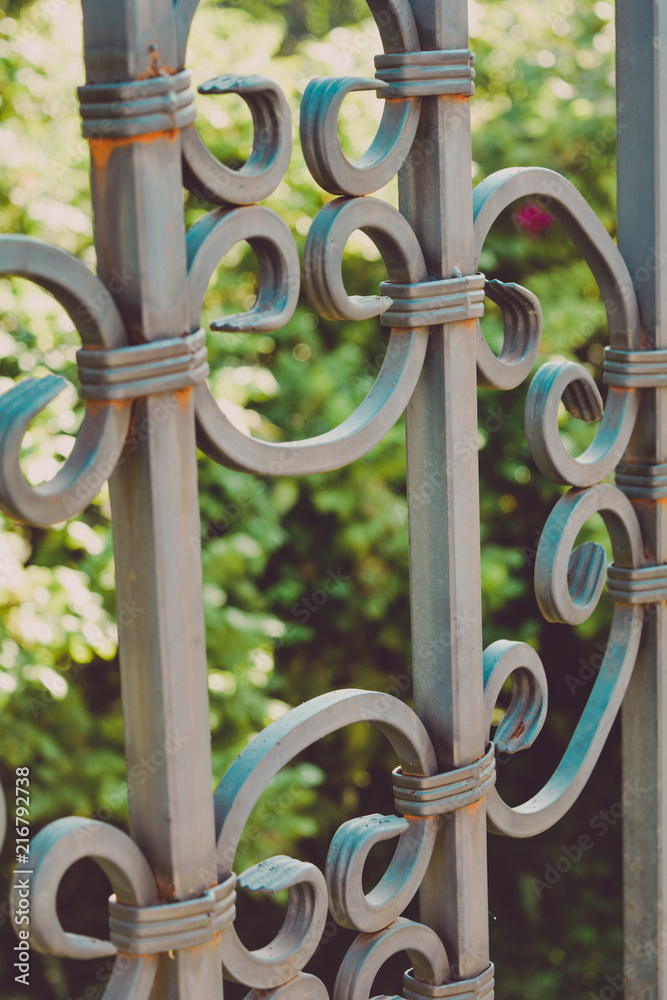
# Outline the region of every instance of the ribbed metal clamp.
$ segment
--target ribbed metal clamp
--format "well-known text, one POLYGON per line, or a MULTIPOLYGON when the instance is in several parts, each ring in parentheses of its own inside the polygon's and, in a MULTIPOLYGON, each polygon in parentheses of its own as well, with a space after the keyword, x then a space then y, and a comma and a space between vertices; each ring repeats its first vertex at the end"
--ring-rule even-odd
POLYGON ((603 369, 603 382, 610 386, 622 388, 658 388, 667 386, 667 350, 633 351, 628 351, 606 348, 603 369))
POLYGON ((403 997, 407 1000, 491 1000, 494 990, 494 966, 491 962, 486 970, 474 979, 454 981, 441 985, 433 985, 414 978, 412 968, 404 974, 404 982, 403 997))
POLYGON ((607 593, 609 598, 616 603, 633 604, 646 604, 667 601, 667 564, 637 568, 618 567, 612 564, 607 569, 607 593))
POLYGON ((122 138, 181 129, 194 122, 196 116, 190 71, 184 70, 174 74, 166 74, 146 79, 117 84, 88 84, 78 88, 83 135, 87 138, 122 138))
POLYGON ((393 771, 395 804, 397 811, 407 815, 419 817, 444 814, 471 805, 485 797, 494 785, 496 780, 495 749, 491 744, 484 756, 474 763, 444 773, 427 777, 403 774, 399 767, 393 771))
POLYGON ((134 907, 116 902, 115 897, 111 897, 109 904, 110 920, 110 940, 119 951, 132 955, 146 955, 163 953, 205 944, 213 940, 219 932, 232 923, 235 918, 235 889, 236 877, 232 874, 226 881, 206 892, 204 896, 189 900, 148 907, 134 907))
POLYGON ((376 78, 387 84, 377 95, 382 98, 400 98, 451 95, 473 96, 475 88, 474 53, 467 49, 456 49, 384 54, 375 57, 376 78))
POLYGON ((638 463, 622 463, 617 466, 615 474, 616 485, 630 498, 649 500, 657 500, 667 498, 667 463, 661 463, 653 465, 638 463))
POLYGON ((125 400, 193 386, 206 379, 209 373, 204 330, 201 328, 194 333, 183 337, 165 339, 128 347, 104 350, 80 349, 76 354, 82 398, 86 400, 125 400))
POLYGON ((403 328, 414 328, 462 321, 483 316, 486 278, 482 273, 469 276, 457 275, 453 278, 407 284, 384 282, 380 283, 380 294, 394 299, 391 307, 381 315, 381 322, 384 326, 403 328))

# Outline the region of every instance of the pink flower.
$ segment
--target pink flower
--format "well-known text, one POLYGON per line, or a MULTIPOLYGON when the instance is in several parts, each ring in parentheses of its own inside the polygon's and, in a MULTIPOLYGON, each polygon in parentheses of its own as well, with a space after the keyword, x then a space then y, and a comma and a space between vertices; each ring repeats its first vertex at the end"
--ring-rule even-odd
POLYGON ((554 219, 552 215, 533 202, 526 202, 522 207, 513 214, 513 220, 517 228, 528 235, 536 238, 542 235, 553 223, 554 219))

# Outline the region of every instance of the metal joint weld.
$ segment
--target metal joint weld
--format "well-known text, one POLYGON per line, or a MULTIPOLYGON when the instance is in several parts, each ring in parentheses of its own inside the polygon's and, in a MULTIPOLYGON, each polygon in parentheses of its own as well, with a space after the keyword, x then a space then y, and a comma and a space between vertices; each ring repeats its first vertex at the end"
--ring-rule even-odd
POLYGON ((617 466, 615 477, 617 486, 631 499, 639 499, 647 501, 655 501, 667 498, 667 463, 647 464, 631 462, 623 462, 617 466))
POLYGON ((633 604, 652 604, 667 601, 667 564, 634 568, 621 567, 612 564, 608 567, 607 576, 607 595, 614 603, 633 604))
POLYGON ((202 897, 154 906, 138 907, 118 903, 113 895, 109 902, 111 943, 120 951, 132 955, 153 955, 201 945, 213 941, 218 933, 233 923, 235 916, 235 875, 231 875, 225 881, 206 892, 202 897))
POLYGON ((80 349, 76 354, 82 398, 86 400, 108 401, 133 399, 162 392, 192 387, 205 380, 209 373, 204 330, 200 328, 195 332, 184 337, 170 338, 133 346, 104 350, 80 349))
POLYGON ((621 388, 654 388, 667 387, 667 350, 629 351, 606 347, 603 369, 603 380, 606 385, 621 388))
POLYGON ((174 74, 166 74, 146 79, 130 81, 120 84, 87 84, 78 88, 82 126, 82 133, 85 138, 117 138, 136 137, 164 131, 179 130, 194 123, 196 116, 190 71, 184 70, 174 74))
POLYGON ((493 788, 496 778, 495 748, 492 743, 483 757, 471 764, 440 774, 429 776, 421 776, 404 774, 399 767, 393 771, 395 804, 397 811, 411 816, 420 817, 445 814, 471 805, 483 799, 493 788))
POLYGON ((403 997, 407 1000, 492 1000, 494 989, 494 966, 492 962, 482 973, 473 979, 454 981, 439 985, 434 985, 416 978, 411 968, 404 975, 404 984, 403 997))
POLYGON ((482 273, 469 276, 457 275, 451 278, 406 284, 382 281, 379 294, 392 298, 393 302, 389 309, 382 314, 381 323, 388 327, 413 328, 458 322, 483 317, 486 279, 482 273))
POLYGON ((474 83, 475 73, 474 67, 475 55, 468 49, 452 49, 383 54, 375 57, 376 78, 389 86, 377 92, 380 98, 411 98, 431 96, 473 96, 475 89, 474 83))

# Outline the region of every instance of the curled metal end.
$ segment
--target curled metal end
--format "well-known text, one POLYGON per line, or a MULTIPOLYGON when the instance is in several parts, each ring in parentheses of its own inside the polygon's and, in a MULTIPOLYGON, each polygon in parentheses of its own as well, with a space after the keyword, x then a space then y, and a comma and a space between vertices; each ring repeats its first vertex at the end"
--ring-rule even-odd
POLYGON ((66 380, 59 376, 48 376, 43 379, 29 379, 12 388, 0 398, 0 509, 17 522, 46 526, 69 519, 85 508, 92 500, 113 471, 120 456, 130 420, 131 401, 123 403, 88 405, 73 450, 63 466, 52 480, 37 486, 29 486, 20 468, 20 453, 22 440, 31 421, 67 385, 66 380))
POLYGON ((572 550, 578 533, 591 515, 600 512, 611 538, 615 559, 620 565, 638 566, 643 558, 643 543, 637 519, 628 499, 615 487, 604 483, 585 491, 573 489, 557 503, 546 524, 539 542, 535 566, 535 591, 541 612, 547 620, 573 625, 581 623, 589 618, 598 602, 604 585, 606 574, 606 554, 601 545, 588 542, 572 550))
MULTIPOLYGON (((52 480, 34 487, 30 486, 22 474, 19 461, 22 440, 29 423, 67 384, 61 376, 49 376, 41 380, 27 379, 0 396, 0 508, 10 517, 20 522, 44 526, 66 520, 85 508, 111 474, 120 456, 130 422, 131 403, 87 404, 84 418, 71 453, 63 466, 52 480)), ((80 334, 84 347, 104 349, 122 347, 126 342, 125 328, 109 291, 79 260, 58 248, 27 237, 0 237, 0 274, 23 276, 51 293, 66 310, 80 334)))
POLYGON ((211 323, 211 329, 218 331, 228 330, 239 332, 272 332, 284 326, 292 316, 297 305, 299 292, 299 258, 291 232, 277 214, 262 206, 254 206, 242 209, 216 209, 194 225, 187 235, 188 270, 191 324, 195 329, 199 324, 204 297, 210 279, 220 261, 235 244, 246 239, 257 258, 259 267, 259 288, 256 301, 250 310, 222 318, 211 323))
POLYGON ((511 676, 512 684, 512 695, 510 705, 496 730, 493 741, 497 752, 512 754, 531 747, 543 727, 547 712, 548 694, 547 681, 543 665, 536 651, 526 643, 498 640, 485 650, 483 659, 485 708, 487 727, 491 730, 493 712, 500 692, 506 680, 511 676))
POLYGON ((226 74, 214 78, 199 86, 198 93, 206 95, 238 94, 248 105, 253 119, 254 135, 252 151, 246 163, 238 170, 232 170, 223 164, 210 153, 193 125, 182 131, 183 176, 185 185, 193 195, 215 205, 246 205, 261 201, 272 193, 283 178, 290 160, 292 147, 291 114, 286 98, 276 82, 265 76, 241 76, 226 74))
POLYGON ((633 403, 628 392, 609 389, 606 409, 592 376, 583 365, 562 360, 554 360, 543 365, 534 376, 527 397, 525 416, 526 433, 532 456, 543 474, 555 482, 583 487, 599 482, 610 474, 620 459, 627 443, 634 419, 633 403), (558 422, 558 406, 561 401, 575 418, 588 422, 602 421, 595 439, 582 455, 575 458, 568 453, 560 437, 558 422))
POLYGON ((542 331, 542 313, 539 301, 532 292, 515 283, 506 283, 494 279, 486 282, 485 294, 500 307, 503 320, 504 337, 501 353, 497 358, 486 342, 480 324, 477 329, 477 354, 478 384, 483 387, 507 390, 517 387, 528 377, 539 353, 542 331))
POLYGON ((565 386, 562 395, 563 404, 570 414, 577 419, 587 423, 595 423, 603 417, 604 407, 601 395, 596 385, 592 379, 577 378, 565 386))
POLYGON ((249 892, 261 892, 274 894, 293 887, 305 880, 315 884, 321 881, 321 873, 311 864, 302 862, 283 855, 278 855, 259 863, 244 872, 237 880, 237 885, 249 892))
MULTIPOLYGON (((71 817, 50 823, 32 840, 30 856, 31 863, 30 890, 33 903, 30 911, 31 945, 40 951, 74 959, 87 959, 115 956, 118 950, 111 942, 65 931, 61 925, 56 906, 58 888, 65 873, 75 862, 83 858, 93 858, 105 872, 118 899, 131 906, 153 906, 157 900, 157 888, 148 862, 134 842, 123 832, 105 823, 77 817, 71 817)), ((116 964, 111 972, 107 994, 113 1000, 149 1000, 157 968, 157 955, 148 955, 138 959, 126 955, 121 963, 116 964)), ((13 893, 12 900, 15 929, 21 926, 17 921, 21 912, 21 895, 13 893)))
POLYGON ((378 131, 368 150, 353 164, 345 156, 341 147, 338 132, 338 119, 341 106, 346 96, 353 92, 385 89, 387 85, 378 79, 362 78, 331 78, 319 77, 311 80, 303 94, 300 116, 300 130, 303 153, 309 170, 317 183, 330 193, 355 196, 369 194, 383 187, 393 178, 405 161, 411 148, 419 121, 420 101, 413 99, 397 99, 386 102, 378 131))
MULTIPOLYGON (((203 451, 219 463, 265 475, 299 475, 341 467, 370 450, 394 424, 410 399, 419 378, 428 340, 428 326, 407 330, 401 327, 392 332, 382 367, 366 399, 349 418, 333 430, 318 437, 288 444, 274 444, 254 438, 231 424, 205 384, 197 387, 195 398, 198 442, 203 451)), ((209 213, 187 233, 191 328, 199 326, 203 299, 211 274, 230 246, 245 238, 257 254, 260 267, 259 295, 250 312, 217 321, 212 328, 252 331, 274 331, 290 319, 298 298, 298 257, 294 241, 284 222, 266 207, 254 207, 209 213)), ((327 317, 360 319, 378 315, 392 304, 390 297, 349 297, 342 281, 341 263, 344 245, 355 228, 365 231, 380 249, 392 282, 403 283, 419 282, 427 276, 421 247, 407 221, 394 208, 372 197, 358 200, 340 199, 322 208, 310 228, 304 259, 304 285, 313 308, 327 317)))
MULTIPOLYGON (((603 483, 585 490, 573 489, 559 500, 548 520, 539 542, 535 570, 535 586, 539 607, 548 620, 573 625, 582 623, 591 615, 599 599, 605 578, 605 554, 601 546, 587 542, 572 551, 582 526, 595 513, 601 514, 611 540, 615 563, 630 570, 643 562, 643 543, 638 518, 628 498, 617 488, 603 483)), ((624 697, 637 656, 642 629, 641 608, 636 605, 616 603, 610 636, 598 674, 571 741, 553 775, 530 800, 511 808, 502 799, 496 786, 487 798, 488 827, 492 832, 513 837, 530 837, 547 830, 568 811, 581 792, 596 763, 624 697)), ((494 704, 504 680, 514 669, 512 703, 496 733, 495 746, 510 754, 529 745, 539 731, 546 708, 546 679, 536 651, 520 643, 494 643, 484 654, 486 714, 490 725, 494 704)))
POLYGON ((437 826, 437 818, 410 819, 375 814, 346 822, 338 830, 332 840, 326 863, 326 877, 329 894, 329 907, 333 917, 339 925, 367 933, 375 932, 385 927, 400 915, 418 890, 431 857, 437 826), (389 868, 377 886, 369 894, 363 894, 363 867, 372 848, 379 843, 397 837, 399 841, 389 868))
POLYGON ((606 554, 604 548, 597 543, 587 542, 575 549, 570 557, 568 568, 568 583, 570 596, 574 604, 583 608, 593 607, 597 602, 606 578, 606 554))
MULTIPOLYGON (((426 984, 437 987, 449 981, 450 975, 450 966, 446 950, 439 936, 430 927, 399 917, 393 923, 376 933, 359 935, 348 951, 339 969, 332 995, 332 1000, 369 1000, 374 980, 381 967, 393 956, 403 951, 407 952, 414 966, 414 978, 426 984)), ((425 995, 432 995, 430 990, 425 995)))
POLYGON ((276 856, 253 867, 240 876, 237 884, 248 891, 274 894, 285 889, 289 889, 289 903, 283 926, 277 936, 267 947, 251 952, 244 947, 232 925, 221 931, 220 950, 226 977, 257 989, 270 989, 278 983, 285 983, 301 972, 318 947, 326 921, 327 897, 324 875, 313 865, 284 856, 276 856))
POLYGON ((298 973, 293 979, 274 989, 258 991, 253 990, 245 996, 245 1000, 329 1000, 329 995, 326 987, 322 981, 313 975, 305 973, 298 973))
POLYGON ((422 281, 426 276, 426 267, 422 251, 416 236, 404 217, 389 205, 374 198, 360 200, 339 198, 329 203, 318 213, 309 230, 304 253, 304 288, 312 308, 321 316, 328 319, 364 320, 381 314, 391 307, 393 300, 387 296, 349 296, 344 287, 342 275, 342 260, 344 248, 351 234, 358 229, 366 233, 375 243, 383 257, 392 282, 409 283, 422 281))
POLYGON ((219 95, 229 93, 247 94, 258 93, 265 93, 269 91, 279 91, 278 85, 272 79, 262 76, 241 76, 234 74, 222 74, 202 84, 197 88, 199 93, 205 95, 219 95))

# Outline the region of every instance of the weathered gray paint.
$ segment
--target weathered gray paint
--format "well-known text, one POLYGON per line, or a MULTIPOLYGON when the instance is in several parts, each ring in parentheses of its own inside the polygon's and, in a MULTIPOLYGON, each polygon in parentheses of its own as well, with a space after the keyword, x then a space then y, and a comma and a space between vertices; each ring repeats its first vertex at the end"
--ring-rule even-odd
MULTIPOLYGON (((645 607, 642 645, 623 709, 623 817, 624 925, 626 994, 627 1000, 655 1000, 667 996, 667 930, 665 909, 667 904, 667 777, 665 651, 667 647, 667 606, 662 602, 645 607)), ((632 275, 641 314, 644 337, 643 348, 657 351, 667 349, 667 199, 665 189, 667 158, 667 9, 655 0, 617 0, 617 88, 618 244, 632 275)), ((659 566, 667 561, 667 491, 660 477, 667 469, 667 395, 664 387, 642 389, 639 415, 619 482, 632 501, 642 527, 647 563, 659 566)))
MULTIPOLYGON (((196 135, 189 75, 183 65, 195 0, 119 0, 83 0, 87 83, 80 91, 84 134, 89 138, 99 277, 64 252, 24 237, 0 237, 0 274, 21 274, 50 291, 70 313, 83 340, 78 362, 86 415, 73 453, 53 482, 30 488, 19 471, 19 449, 28 422, 61 387, 61 379, 27 380, 0 399, 0 507, 14 519, 45 526, 76 515, 110 479, 119 608, 120 653, 132 837, 102 823, 73 817, 52 822, 32 843, 35 947, 71 958, 119 956, 106 995, 111 1000, 222 1000, 222 973, 275 1000, 327 1000, 325 985, 302 970, 318 946, 329 909, 337 923, 360 932, 338 971, 333 1000, 367 1000, 376 972, 389 957, 405 950, 413 966, 404 979, 404 998, 491 998, 494 982, 488 951, 486 831, 526 838, 549 828, 571 807, 591 773, 624 698, 624 787, 648 788, 639 807, 625 816, 626 971, 629 997, 667 999, 664 966, 664 621, 667 472, 667 425, 663 417, 667 339, 661 331, 667 284, 662 273, 664 130, 658 127, 665 104, 665 10, 653 0, 619 0, 619 250, 570 182, 543 167, 500 171, 471 190, 470 109, 474 76, 465 0, 368 0, 384 44, 373 79, 310 81, 301 107, 301 139, 308 166, 319 184, 336 196, 313 220, 304 255, 304 290, 319 315, 351 321, 376 316, 391 330, 386 359, 370 395, 344 424, 312 440, 277 445, 250 438, 232 426, 204 382, 208 371, 199 323, 205 288, 220 259, 239 240, 248 239, 261 265, 258 300, 249 311, 213 324, 215 329, 271 331, 290 321, 300 292, 299 260, 291 232, 275 213, 256 204, 281 182, 291 151, 290 113, 279 86, 265 77, 220 76, 199 88, 207 94, 238 93, 249 106, 258 134, 248 163, 236 173, 216 162, 196 135), (374 447, 406 409, 415 711, 386 694, 349 690, 322 694, 268 726, 239 756, 212 797, 194 438, 210 459, 253 474, 298 475, 344 466, 374 447), (526 644, 502 640, 482 652, 476 385, 512 389, 530 376, 541 342, 541 305, 529 290, 477 274, 480 251, 495 219, 512 202, 531 195, 544 199, 593 271, 607 307, 611 345, 605 362, 606 404, 585 367, 555 360, 539 368, 528 391, 525 432, 538 469, 554 481, 575 487, 558 502, 544 528, 536 558, 536 595, 545 618, 575 625, 588 618, 601 596, 607 574, 604 551, 590 542, 572 551, 582 523, 599 511, 613 543, 607 595, 614 601, 613 635, 583 715, 558 768, 540 793, 519 807, 508 807, 495 785, 495 754, 529 749, 547 717, 547 680, 539 655, 526 644), (253 805, 274 774, 325 734, 365 719, 385 734, 399 763, 393 774, 396 815, 359 817, 335 833, 324 870, 280 855, 236 876, 233 858, 253 805), (108 941, 65 932, 56 913, 57 886, 71 863, 94 856, 113 884, 108 941), (251 892, 290 891, 285 924, 270 946, 249 953, 234 928, 236 885, 251 892), (346 160, 336 134, 339 107, 350 90, 375 90, 386 105, 375 142, 357 164, 346 160), (388 269, 378 297, 349 298, 339 272, 345 242, 357 227, 375 240, 388 269), (593 445, 577 459, 567 454, 557 430, 560 401, 578 419, 601 422, 593 445), (385 878, 367 895, 362 888, 363 863, 374 845, 393 838, 398 846, 385 878), (499 357, 492 355, 479 328, 484 288, 502 311, 506 337, 499 357), (185 234, 181 184, 217 207, 185 234), (489 745, 493 704, 511 675, 512 703, 489 745), (400 212, 370 196, 398 172, 400 212), (421 923, 400 916, 419 890, 421 923), (142 760, 161 761, 147 781, 142 760), (623 459, 616 487, 603 483, 623 459)), ((6 823, 0 795, 0 840, 6 823)))

